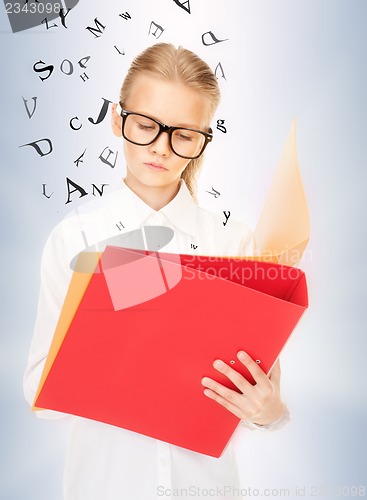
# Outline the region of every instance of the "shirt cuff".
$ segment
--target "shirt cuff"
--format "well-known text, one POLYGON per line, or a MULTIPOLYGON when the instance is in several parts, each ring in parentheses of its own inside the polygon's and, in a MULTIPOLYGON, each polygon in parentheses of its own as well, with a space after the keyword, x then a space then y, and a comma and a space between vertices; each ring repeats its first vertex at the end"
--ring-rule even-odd
POLYGON ((255 430, 274 431, 279 430, 285 427, 291 420, 289 409, 285 405, 283 414, 276 420, 268 424, 264 425, 257 424, 248 420, 241 420, 240 425, 251 430, 255 430))
POLYGON ((59 419, 70 417, 70 414, 64 413, 54 410, 41 409, 39 410, 34 410, 35 415, 39 418, 42 419, 58 420, 59 419))

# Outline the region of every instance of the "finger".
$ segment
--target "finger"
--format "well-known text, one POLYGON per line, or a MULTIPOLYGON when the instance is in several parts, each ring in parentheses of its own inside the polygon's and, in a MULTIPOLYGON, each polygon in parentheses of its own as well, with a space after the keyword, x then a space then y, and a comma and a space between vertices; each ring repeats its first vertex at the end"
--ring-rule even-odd
POLYGON ((236 391, 233 390, 208 377, 204 377, 201 381, 202 385, 210 389, 219 395, 226 400, 237 406, 241 403, 241 397, 244 397, 236 391))
POLYGON ((248 370, 254 379, 257 384, 261 383, 265 384, 269 382, 269 378, 260 367, 251 357, 251 356, 244 351, 240 351, 236 354, 238 358, 241 362, 248 370))
POLYGON ((280 366, 280 362, 279 357, 274 364, 269 374, 269 378, 273 383, 274 384, 278 386, 280 385, 281 370, 280 366))
POLYGON ((248 393, 253 388, 252 384, 247 381, 240 373, 221 360, 218 359, 214 361, 213 365, 216 370, 225 375, 228 379, 232 381, 235 386, 243 393, 248 393))
POLYGON ((210 389, 204 389, 204 394, 208 397, 212 399, 228 410, 236 416, 241 419, 244 419, 248 417, 243 413, 245 412, 236 406, 236 405, 222 397, 222 396, 210 389))

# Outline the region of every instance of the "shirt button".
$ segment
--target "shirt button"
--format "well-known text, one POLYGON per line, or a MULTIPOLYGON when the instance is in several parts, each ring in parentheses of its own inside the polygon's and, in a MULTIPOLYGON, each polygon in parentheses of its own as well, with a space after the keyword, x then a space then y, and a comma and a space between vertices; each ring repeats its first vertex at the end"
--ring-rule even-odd
POLYGON ((165 466, 169 465, 168 464, 168 459, 161 458, 159 461, 160 465, 165 466))

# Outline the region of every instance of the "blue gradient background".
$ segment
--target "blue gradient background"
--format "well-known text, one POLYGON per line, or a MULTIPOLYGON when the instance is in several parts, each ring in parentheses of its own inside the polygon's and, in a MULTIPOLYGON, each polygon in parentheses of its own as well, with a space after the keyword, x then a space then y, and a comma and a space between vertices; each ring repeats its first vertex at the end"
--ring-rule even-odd
POLYGON ((62 496, 62 473, 67 440, 67 422, 38 420, 23 399, 22 382, 35 317, 39 284, 39 268, 42 249, 49 231, 64 214, 79 203, 77 196, 66 206, 66 175, 89 191, 91 183, 110 183, 109 190, 119 185, 124 169, 121 152, 114 170, 97 160, 104 147, 121 151, 121 142, 111 134, 108 117, 97 127, 88 122, 87 116, 97 117, 104 97, 116 101, 119 87, 129 63, 139 51, 156 41, 148 32, 152 19, 166 29, 159 40, 183 45, 199 53, 213 68, 221 61, 227 80, 220 79, 223 98, 215 119, 226 119, 227 135, 215 130, 215 140, 208 150, 198 192, 202 206, 214 211, 231 210, 232 215, 254 227, 292 122, 296 115, 299 158, 311 216, 312 236, 301 266, 308 274, 310 306, 282 354, 283 394, 294 419, 284 431, 269 434, 239 430, 234 439, 244 488, 289 488, 293 499, 296 487, 306 486, 305 498, 312 498, 312 485, 331 489, 329 498, 336 498, 335 486, 365 485, 367 468, 365 431, 367 414, 365 360, 367 343, 364 316, 366 305, 366 152, 367 114, 366 35, 367 3, 362 0, 267 0, 247 1, 191 0, 191 17, 170 0, 108 3, 81 0, 67 18, 68 27, 45 31, 44 26, 12 35, 4 7, 0 7, 1 79, 1 198, 2 262, 0 362, 1 384, 1 432, 0 499, 60 500, 62 496), (18 146, 47 136, 54 140, 54 153, 41 159, 32 148, 18 146), (31 67, 39 59, 56 66, 51 78, 42 83, 31 67), (29 121, 21 97, 39 96, 37 111, 29 121), (218 37, 230 40, 210 47, 202 46, 201 34, 210 30, 218 37), (95 16, 107 26, 102 37, 95 39, 84 27, 93 25, 95 16), (75 72, 69 77, 58 68, 65 57, 73 62, 75 72), (73 132, 67 123, 77 114, 84 125, 80 132, 73 132), (76 62, 86 55, 92 56, 85 71, 79 69, 76 62), (55 194, 49 201, 42 196, 42 182, 55 194), (73 162, 87 148, 85 160, 77 169, 73 162), (213 185, 222 195, 216 199, 205 192, 213 185), (133 19, 125 21, 117 16, 127 10, 133 19), (86 71, 90 79, 83 84, 78 74, 86 71), (113 45, 125 48, 126 54, 120 57, 113 45))

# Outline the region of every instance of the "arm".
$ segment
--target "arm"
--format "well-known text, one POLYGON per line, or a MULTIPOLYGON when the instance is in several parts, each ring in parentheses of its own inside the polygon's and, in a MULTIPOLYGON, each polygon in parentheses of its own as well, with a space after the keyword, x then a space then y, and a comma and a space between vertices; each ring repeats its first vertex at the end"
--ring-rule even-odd
MULTIPOLYGON (((277 430, 287 425, 291 419, 289 411, 280 396, 280 377, 281 373, 279 359, 276 361, 268 377, 262 370, 256 362, 244 352, 242 359, 238 356, 240 360, 248 369, 256 381, 256 385, 252 386, 246 379, 230 366, 223 362, 221 366, 216 363, 212 364, 218 371, 226 375, 240 390, 242 394, 232 390, 207 377, 203 378, 202 383, 206 388, 203 393, 213 399, 233 413, 241 419, 240 425, 250 429, 277 430)), ((248 228, 243 234, 239 250, 239 256, 254 256, 254 240, 251 232, 248 228)))
MULTIPOLYGON (((43 252, 41 264, 41 281, 36 320, 25 373, 23 381, 23 386, 25 397, 29 404, 33 404, 35 396, 59 316, 69 284, 72 273, 68 260, 67 254, 62 236, 62 225, 58 225, 52 232, 47 241, 43 252)), ((41 410, 36 412, 37 416, 43 418, 60 418, 65 414, 49 410, 41 410)))
POLYGON ((258 418, 249 419, 241 420, 241 423, 243 426, 253 430, 255 429, 268 430, 274 431, 275 430, 279 430, 286 426, 290 422, 291 418, 289 410, 285 404, 282 400, 280 394, 280 378, 281 372, 280 367, 280 363, 279 358, 274 365, 269 375, 269 379, 272 383, 273 389, 276 393, 279 398, 281 405, 282 410, 277 418, 273 418, 270 422, 258 422, 258 418))

